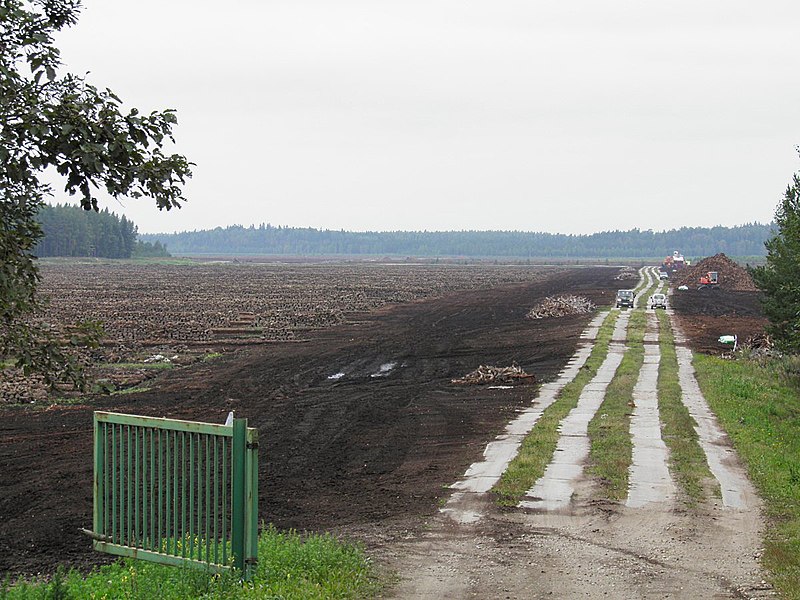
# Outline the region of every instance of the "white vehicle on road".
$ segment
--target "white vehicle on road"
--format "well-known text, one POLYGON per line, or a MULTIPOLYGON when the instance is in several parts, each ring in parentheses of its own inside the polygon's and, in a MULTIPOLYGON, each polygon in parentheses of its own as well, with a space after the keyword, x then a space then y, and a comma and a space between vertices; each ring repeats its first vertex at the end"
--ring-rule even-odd
POLYGON ((666 295, 661 293, 656 293, 651 296, 650 301, 651 308, 655 309, 659 308, 666 309, 666 295))

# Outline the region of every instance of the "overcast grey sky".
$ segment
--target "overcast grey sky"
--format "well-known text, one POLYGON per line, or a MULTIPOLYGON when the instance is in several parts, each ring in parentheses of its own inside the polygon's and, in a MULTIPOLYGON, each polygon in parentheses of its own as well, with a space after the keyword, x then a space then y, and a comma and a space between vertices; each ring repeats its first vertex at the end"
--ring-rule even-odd
POLYGON ((800 168, 795 145, 800 144, 800 57, 796 42, 800 24, 800 1, 622 1, 348 0, 326 1, 85 0, 79 25, 58 36, 66 68, 118 93, 127 104, 145 110, 178 109, 177 150, 197 163, 183 210, 162 214, 146 199, 108 205, 134 219, 142 232, 161 232, 253 223, 354 230, 423 230, 502 229, 578 233, 635 228, 660 230, 686 226, 732 225, 770 220, 792 173, 800 168))

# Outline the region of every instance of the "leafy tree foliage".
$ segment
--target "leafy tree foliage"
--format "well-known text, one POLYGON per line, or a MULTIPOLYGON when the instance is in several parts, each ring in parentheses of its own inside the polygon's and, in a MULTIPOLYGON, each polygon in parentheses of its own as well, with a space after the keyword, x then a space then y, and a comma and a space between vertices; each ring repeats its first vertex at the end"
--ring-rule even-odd
POLYGON ((766 265, 753 269, 751 272, 757 285, 765 294, 763 304, 765 312, 770 321, 769 331, 780 348, 791 353, 800 353, 800 173, 795 173, 775 214, 775 221, 777 228, 775 235, 766 242, 767 254, 766 265))
POLYGON ((39 277, 32 251, 43 234, 35 218, 50 188, 42 178, 45 170, 60 174, 67 194, 78 195, 82 208, 98 210, 97 189, 102 189, 113 197, 151 196, 161 210, 178 207, 183 200, 182 187, 190 173, 190 164, 184 156, 164 153, 164 145, 172 139, 172 127, 178 122, 174 112, 169 110, 142 115, 136 108, 123 112, 121 100, 109 90, 101 90, 72 74, 59 75, 59 52, 53 41, 55 33, 76 23, 80 8, 80 0, 0 0, 0 355, 13 356, 23 369, 43 371, 51 383, 57 380, 79 380, 79 376, 53 335, 34 319, 42 300, 35 292, 39 277))

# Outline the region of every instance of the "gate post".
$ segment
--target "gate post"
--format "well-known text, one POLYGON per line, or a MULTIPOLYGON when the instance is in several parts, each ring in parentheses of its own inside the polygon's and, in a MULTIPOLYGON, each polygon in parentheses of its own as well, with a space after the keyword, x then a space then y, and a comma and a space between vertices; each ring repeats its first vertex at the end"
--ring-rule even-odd
POLYGON ((245 457, 244 448, 246 442, 246 419, 233 419, 232 455, 232 522, 231 539, 234 568, 242 572, 244 568, 244 484, 245 457))
POLYGON ((255 569, 258 553, 258 433, 256 429, 246 428, 245 493, 245 521, 244 526, 245 536, 244 548, 245 552, 244 563, 245 569, 244 573, 246 581, 250 579, 255 569))
POLYGON ((93 456, 94 460, 93 495, 93 531, 102 536, 106 536, 104 514, 105 516, 104 495, 105 497, 104 482, 106 477, 105 472, 105 426, 100 424, 97 417, 96 411, 93 416, 93 435, 94 443, 93 456), (100 435, 101 427, 103 428, 103 436, 100 435))

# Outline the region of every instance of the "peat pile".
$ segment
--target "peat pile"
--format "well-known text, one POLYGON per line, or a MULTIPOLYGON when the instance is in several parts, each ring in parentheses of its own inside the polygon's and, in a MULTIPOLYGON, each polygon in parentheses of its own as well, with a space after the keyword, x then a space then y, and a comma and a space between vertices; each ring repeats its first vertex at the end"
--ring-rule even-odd
POLYGON ((729 258, 722 252, 711 257, 706 258, 691 266, 683 269, 676 275, 672 285, 676 287, 684 285, 690 288, 697 287, 701 277, 711 270, 719 273, 718 287, 725 290, 754 292, 758 290, 747 270, 729 258))

